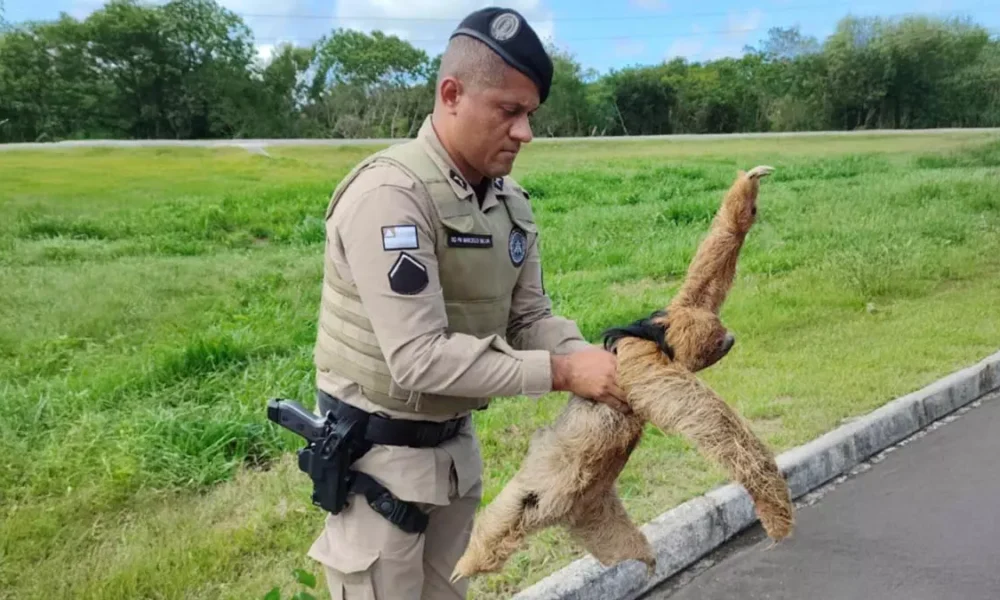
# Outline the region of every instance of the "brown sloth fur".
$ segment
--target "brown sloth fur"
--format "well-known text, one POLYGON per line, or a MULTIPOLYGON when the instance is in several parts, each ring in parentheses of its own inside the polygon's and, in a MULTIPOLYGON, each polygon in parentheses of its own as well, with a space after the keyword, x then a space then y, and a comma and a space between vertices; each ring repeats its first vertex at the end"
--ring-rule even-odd
POLYGON ((657 561, 648 540, 630 519, 616 493, 615 482, 638 443, 648 421, 666 432, 677 432, 691 440, 701 454, 724 467, 731 478, 747 489, 766 533, 776 541, 790 535, 794 521, 793 508, 786 483, 769 449, 753 433, 746 422, 695 374, 721 360, 733 346, 734 338, 720 322, 719 311, 732 285, 740 249, 756 218, 759 181, 774 170, 764 165, 739 174, 725 196, 709 232, 697 249, 682 287, 666 308, 627 326, 605 331, 605 346, 617 353, 619 382, 633 411, 627 416, 603 404, 573 396, 554 423, 535 432, 523 465, 498 496, 476 518, 468 547, 453 571, 452 581, 499 570, 529 535, 551 526, 564 526, 575 540, 606 567, 632 558, 644 562, 651 573, 657 561))

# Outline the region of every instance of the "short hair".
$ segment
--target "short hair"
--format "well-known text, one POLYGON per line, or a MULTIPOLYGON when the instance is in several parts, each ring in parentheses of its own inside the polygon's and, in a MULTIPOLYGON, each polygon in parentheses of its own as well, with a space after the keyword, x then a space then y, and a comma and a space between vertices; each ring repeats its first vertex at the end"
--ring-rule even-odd
POLYGON ((498 87, 502 85, 504 73, 508 65, 500 56, 481 41, 466 35, 457 35, 450 40, 441 60, 436 83, 439 88, 443 78, 450 76, 458 78, 467 85, 480 89, 498 87))

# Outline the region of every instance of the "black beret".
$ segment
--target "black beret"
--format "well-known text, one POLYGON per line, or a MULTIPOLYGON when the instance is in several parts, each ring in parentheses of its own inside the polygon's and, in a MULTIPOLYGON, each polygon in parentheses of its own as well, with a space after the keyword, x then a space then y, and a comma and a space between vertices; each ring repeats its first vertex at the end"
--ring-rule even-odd
POLYGON ((466 35, 476 38, 490 47, 508 64, 528 77, 535 83, 539 90, 540 102, 544 102, 548 95, 553 73, 553 64, 537 34, 520 13, 512 9, 493 7, 489 7, 475 11, 464 18, 451 36, 466 35))

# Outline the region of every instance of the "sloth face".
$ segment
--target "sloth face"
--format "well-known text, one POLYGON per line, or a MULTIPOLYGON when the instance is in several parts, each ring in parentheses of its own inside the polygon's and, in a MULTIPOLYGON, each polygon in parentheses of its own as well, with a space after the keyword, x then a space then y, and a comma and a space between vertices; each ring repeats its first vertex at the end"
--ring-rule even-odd
POLYGON ((666 325, 666 342, 673 351, 673 360, 693 372, 708 368, 726 356, 735 343, 735 338, 722 324, 718 316, 708 310, 692 308, 680 308, 673 311, 664 321, 666 325))
POLYGON ((608 329, 604 333, 604 344, 606 349, 617 352, 618 342, 625 338, 636 338, 652 342, 666 358, 692 372, 699 371, 713 365, 727 355, 735 343, 735 338, 723 325, 716 314, 707 309, 682 307, 669 311, 657 311, 648 317, 636 321, 626 326, 608 329))

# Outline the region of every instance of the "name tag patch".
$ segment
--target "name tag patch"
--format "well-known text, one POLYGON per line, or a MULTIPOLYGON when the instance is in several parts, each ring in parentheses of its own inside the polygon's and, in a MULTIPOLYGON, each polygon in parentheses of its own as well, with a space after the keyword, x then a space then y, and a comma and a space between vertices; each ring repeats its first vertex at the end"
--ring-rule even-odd
POLYGON ((385 251, 412 249, 419 249, 417 230, 415 225, 396 225, 394 226, 384 226, 381 228, 382 234, 382 244, 385 251))
POLYGON ((493 244, 493 239, 491 234, 471 234, 449 233, 447 242, 449 247, 464 248, 492 248, 493 244))

